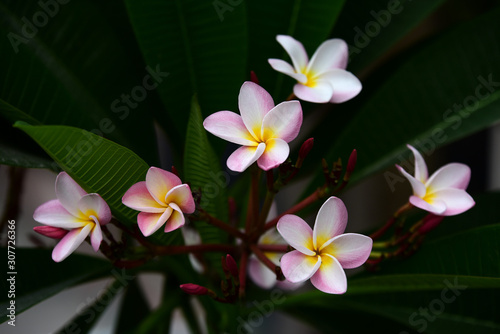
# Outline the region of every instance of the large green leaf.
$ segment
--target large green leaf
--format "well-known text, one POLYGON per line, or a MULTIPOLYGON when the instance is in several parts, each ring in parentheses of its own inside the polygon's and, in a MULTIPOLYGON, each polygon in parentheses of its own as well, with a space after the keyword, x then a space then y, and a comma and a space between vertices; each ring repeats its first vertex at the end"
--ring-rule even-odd
MULTIPOLYGON (((500 9, 489 13, 450 31, 416 53, 403 64, 397 70, 364 105, 352 121, 343 127, 327 154, 328 161, 333 161, 339 157, 347 157, 352 149, 356 148, 358 152, 358 162, 353 178, 359 180, 393 163, 403 159, 409 155, 405 143, 411 143, 423 152, 424 157, 431 155, 435 148, 484 128, 500 118, 500 94, 497 79, 500 68, 496 55, 500 47, 500 37, 495 33, 500 27, 500 23, 497 19, 500 9)), ((327 132, 318 131, 317 142, 331 143, 333 131, 327 132)), ((334 123, 324 122, 324 124, 334 127, 334 123)), ((319 181, 319 175, 315 180, 317 185, 319 181)), ((358 98, 363 99, 363 92, 358 98)))
MULTIPOLYGON (((203 120, 201 111, 196 99, 193 97, 190 116, 187 127, 184 159, 185 173, 185 179, 190 185, 193 190, 201 190, 201 195, 200 206, 210 214, 224 221, 228 220, 228 204, 226 192, 226 188, 229 183, 229 175, 220 170, 217 158, 208 140, 207 133, 203 126, 203 120)), ((197 222, 196 227, 204 243, 220 243, 228 239, 223 231, 215 227, 204 222, 197 222)), ((220 254, 208 254, 214 265, 220 266, 220 254)))
MULTIPOLYGON (((15 260, 16 264, 12 271, 17 273, 12 275, 7 272, 6 278, 1 281, 0 285, 5 293, 1 296, 0 322, 8 321, 7 315, 9 312, 8 308, 11 300, 15 300, 15 306, 16 314, 19 314, 30 307, 60 292, 64 289, 86 281, 113 274, 113 269, 110 263, 97 258, 72 253, 71 257, 60 263, 56 263, 52 260, 51 255, 52 250, 30 249, 17 248, 15 251, 15 260), (14 290, 15 298, 8 297, 8 292, 10 289, 10 283, 6 279, 14 276, 15 286, 14 290)), ((7 255, 7 249, 3 248, 1 253, 7 255)))
POLYGON ((190 98, 197 92, 203 110, 207 115, 222 109, 235 110, 237 93, 245 77, 247 35, 245 9, 245 2, 220 17, 216 0, 161 1, 149 0, 139 2, 128 0, 126 2, 130 18, 145 60, 150 66, 157 66, 170 74, 157 88, 167 112, 160 119, 164 127, 171 129, 170 135, 172 139, 179 138, 183 139, 190 108, 190 98), (170 127, 174 124, 175 128, 170 127))
POLYGON ((310 57, 321 43, 328 38, 331 31, 344 4, 344 0, 328 1, 314 1, 298 0, 290 1, 284 0, 274 1, 256 0, 247 2, 249 29, 249 69, 255 71, 259 78, 260 84, 273 95, 276 103, 285 99, 291 92, 293 80, 273 70, 266 60, 270 58, 277 58, 289 61, 288 56, 276 39, 276 35, 281 34, 290 35, 302 42, 310 57), (286 80, 286 86, 282 83, 286 80))
POLYGON ((0 31, 5 37, 0 42, 0 75, 2 82, 0 86, 0 96, 6 103, 0 103, 0 113, 12 121, 23 120, 36 125, 24 117, 13 117, 12 108, 6 108, 7 104, 25 112, 31 118, 43 124, 55 124, 76 126, 103 134, 111 139, 129 147, 153 162, 156 158, 156 151, 141 151, 145 147, 155 147, 151 116, 147 111, 151 95, 143 86, 143 79, 148 73, 143 64, 136 62, 130 49, 118 34, 127 35, 127 21, 121 2, 115 1, 113 11, 102 9, 106 7, 90 1, 84 1, 61 4, 57 2, 24 2, 5 0, 0 5, 0 31), (120 32, 115 30, 110 22, 123 26, 120 32), (124 102, 124 95, 129 95, 130 103, 124 102), (133 132, 137 134, 133 140, 127 135, 133 132), (88 24, 88 17, 93 17, 92 24, 88 24), (142 90, 147 95, 143 99, 142 90))
POLYGON ((98 321, 103 313, 110 305, 114 299, 117 293, 121 292, 123 288, 123 283, 119 280, 115 280, 104 290, 100 291, 98 296, 93 303, 88 304, 85 308, 78 312, 76 316, 67 321, 55 334, 65 334, 71 331, 81 333, 89 333, 98 321))
POLYGON ((44 168, 51 169, 57 171, 58 167, 56 163, 45 158, 31 153, 19 150, 14 148, 9 145, 4 144, 0 142, 0 164, 8 165, 13 166, 19 166, 29 168, 44 168))
POLYGON ((65 126, 31 126, 25 123, 19 122, 15 126, 25 132, 37 142, 70 176, 88 192, 99 193, 111 208, 114 216, 124 223, 131 224, 135 222, 136 211, 130 209, 122 204, 121 200, 126 191, 134 184, 144 179, 149 166, 139 157, 128 149, 115 143, 94 134, 81 129, 65 126))

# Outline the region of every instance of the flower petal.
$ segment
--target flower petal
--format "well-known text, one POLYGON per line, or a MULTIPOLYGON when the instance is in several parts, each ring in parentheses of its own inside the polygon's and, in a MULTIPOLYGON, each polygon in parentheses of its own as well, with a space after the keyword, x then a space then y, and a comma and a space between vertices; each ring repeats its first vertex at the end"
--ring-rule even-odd
POLYGON ((331 97, 329 102, 334 103, 341 103, 349 100, 358 95, 362 89, 362 85, 358 78, 350 72, 340 69, 334 69, 320 75, 316 79, 318 83, 321 82, 326 81, 332 86, 333 90, 331 97))
POLYGON ((151 195, 147 188, 145 181, 141 181, 131 186, 126 192, 122 198, 122 203, 127 206, 135 210, 144 212, 157 213, 163 213, 165 209, 165 206, 160 205, 151 195))
POLYGON ((347 279, 345 273, 340 264, 338 260, 327 254, 321 255, 321 267, 317 271, 311 278, 311 283, 319 290, 326 293, 335 294, 344 294, 347 290, 347 279))
POLYGON ((100 195, 95 193, 84 195, 78 202, 78 207, 85 217, 95 216, 98 220, 98 224, 104 225, 108 223, 112 218, 111 211, 108 205, 100 195))
POLYGON ((265 150, 262 154, 257 161, 259 167, 265 171, 269 170, 278 166, 286 160, 289 154, 289 146, 284 140, 277 138, 267 140, 265 146, 265 150))
POLYGON ((471 172, 470 167, 464 164, 458 163, 451 163, 442 167, 435 172, 429 179, 426 185, 430 191, 435 192, 449 188, 465 189, 468 185, 470 180, 471 172))
POLYGON ((62 239, 68 232, 69 231, 61 228, 49 226, 36 226, 32 229, 36 232, 45 236, 55 239, 62 239))
POLYGON ((424 197, 426 193, 426 188, 424 184, 416 179, 404 170, 401 166, 397 165, 396 164, 396 168, 403 174, 403 176, 407 178, 411 185, 414 195, 418 196, 419 197, 424 197))
POLYGON ((288 214, 281 217, 277 224, 278 231, 288 244, 302 253, 309 256, 313 256, 317 253, 314 251, 313 240, 313 232, 309 225, 301 218, 297 216, 288 214))
POLYGON ((96 222, 90 234, 90 238, 92 247, 93 247, 94 251, 98 251, 103 238, 102 235, 102 231, 99 222, 96 222))
POLYGON ((92 228, 92 224, 88 224, 83 227, 74 229, 67 233, 55 247, 52 253, 52 259, 56 262, 61 262, 67 257, 83 242, 90 232, 92 228))
POLYGON ((295 95, 302 100, 311 102, 316 103, 326 103, 330 101, 332 97, 334 90, 332 85, 327 81, 323 80, 323 81, 317 81, 314 87, 310 87, 299 83, 294 86, 293 90, 295 95))
POLYGON ((82 188, 65 172, 61 172, 57 177, 55 187, 56 195, 63 207, 74 216, 81 218, 80 213, 78 206, 79 199, 88 193, 82 188))
POLYGON ((475 205, 475 201, 473 199, 465 190, 461 189, 456 189, 450 188, 437 191, 432 194, 436 201, 444 202, 446 209, 441 215, 446 216, 450 216, 459 214, 464 212, 468 210, 475 205))
POLYGON ((166 222, 164 232, 167 233, 175 230, 181 227, 185 224, 185 219, 183 214, 180 208, 174 203, 170 203, 169 205, 173 210, 172 214, 170 216, 166 222))
POLYGON ((322 43, 315 52, 309 63, 307 71, 312 73, 316 75, 319 75, 327 71, 334 69, 344 69, 347 67, 348 57, 348 47, 345 41, 341 39, 331 39, 322 43))
POLYGON ((415 179, 425 184, 427 184, 426 183, 428 179, 428 170, 425 161, 419 151, 414 148, 414 147, 410 145, 406 145, 413 153, 415 161, 415 179))
POLYGON ((288 143, 297 137, 303 120, 303 115, 301 105, 299 101, 288 101, 286 102, 282 102, 272 109, 269 112, 263 119, 261 137, 263 140, 267 140, 271 138, 279 138, 288 143))
POLYGON ((252 136, 245 126, 241 116, 231 111, 219 111, 209 116, 204 120, 203 125, 206 130, 216 136, 223 139, 236 144, 248 146, 256 146, 257 144, 252 136))
POLYGON ((182 184, 181 180, 175 174, 156 167, 150 167, 146 175, 146 185, 148 190, 154 199, 160 204, 164 204, 164 200, 168 191, 169 191, 176 186, 182 184))
POLYGON ((250 277, 255 284, 261 288, 265 289, 269 289, 275 285, 277 280, 276 279, 276 274, 274 273, 267 267, 263 264, 255 257, 251 257, 249 260, 248 271, 250 277))
POLYGON ((313 242, 315 249, 320 249, 325 242, 343 233, 346 227, 348 219, 348 215, 347 210, 342 200, 336 197, 332 196, 322 205, 316 217, 313 233, 313 242))
POLYGON ((295 283, 302 282, 310 278, 316 273, 318 269, 321 265, 321 257, 316 255, 310 256, 304 254, 297 250, 295 250, 288 253, 284 254, 281 260, 281 266, 283 274, 288 281, 295 283))
POLYGON ((62 205, 59 200, 51 200, 39 206, 35 211, 33 215, 34 220, 41 223, 49 226, 69 229, 78 228, 86 225, 88 222, 76 217, 67 211, 62 205))
POLYGON ((307 53, 302 43, 290 36, 284 35, 277 35, 276 39, 282 46, 291 58, 294 67, 297 72, 305 72, 308 62, 308 58, 307 53))
POLYGON ((335 237, 329 245, 322 249, 322 254, 325 253, 331 255, 337 259, 343 268, 349 269, 358 267, 365 263, 369 256, 372 249, 373 242, 371 238, 364 235, 353 233, 347 233, 335 237))
POLYGON ((192 214, 195 210, 195 205, 194 201, 189 185, 185 184, 182 184, 171 189, 167 194, 165 201, 168 204, 175 203, 179 207, 181 211, 187 214, 192 214))
MULTIPOLYGON (((285 242, 281 235, 278 232, 275 228, 272 228, 268 230, 259 238, 259 243, 262 244, 270 245, 275 244, 284 244, 285 242)), ((268 215, 268 220, 273 219, 276 215, 272 217, 270 219, 268 215)))
POLYGON ((239 93, 238 102, 239 108, 243 122, 252 136, 257 139, 260 137, 261 130, 264 117, 274 106, 274 102, 270 94, 262 87, 252 82, 247 81, 243 83, 239 93))
POLYGON ((149 236, 158 230, 169 218, 173 212, 173 208, 167 207, 164 213, 152 213, 140 212, 138 216, 138 225, 140 229, 144 236, 149 236))
POLYGON ((434 201, 430 203, 421 198, 414 195, 410 196, 409 202, 416 207, 420 208, 421 209, 437 215, 442 215, 446 210, 446 206, 444 202, 440 201, 434 201))
POLYGON ((302 73, 297 73, 293 67, 288 63, 282 60, 278 59, 268 59, 269 64, 271 65, 273 69, 289 76, 301 83, 306 83, 308 79, 306 75, 302 73))
POLYGON ((259 159, 266 149, 266 145, 263 143, 261 143, 257 146, 243 146, 239 148, 232 153, 227 160, 227 167, 233 171, 242 172, 248 168, 252 164, 259 159))

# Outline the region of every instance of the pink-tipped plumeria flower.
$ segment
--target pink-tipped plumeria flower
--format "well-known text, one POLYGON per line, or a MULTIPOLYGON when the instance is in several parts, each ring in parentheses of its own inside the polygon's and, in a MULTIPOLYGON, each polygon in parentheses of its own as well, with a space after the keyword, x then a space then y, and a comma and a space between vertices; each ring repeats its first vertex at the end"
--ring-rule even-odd
POLYGON ((301 42, 290 36, 282 35, 278 35, 276 38, 290 56, 293 66, 283 60, 277 59, 267 59, 271 66, 277 71, 285 74, 297 80, 298 82, 293 89, 295 95, 299 98, 306 101, 317 103, 342 103, 356 96, 362 90, 362 85, 358 78, 346 70, 348 59, 348 47, 344 40, 338 39, 331 39, 322 43, 309 61, 306 51, 301 42))
POLYGON ((178 229, 185 224, 185 219, 183 213, 189 214, 195 212, 195 205, 190 188, 187 184, 182 184, 180 178, 173 173, 154 167, 150 167, 146 175, 146 181, 142 181, 135 184, 125 193, 122 199, 123 204, 135 210, 141 211, 138 215, 138 226, 144 236, 148 236, 152 234, 165 224, 165 233, 178 229))
POLYGON ((396 165, 398 169, 409 181, 413 190, 413 194, 408 201, 413 205, 436 215, 447 216, 457 215, 466 211, 475 205, 474 200, 465 190, 469 183, 471 174, 471 170, 467 165, 459 163, 451 163, 444 166, 439 169, 429 178, 426 164, 421 154, 412 145, 406 145, 413 152, 415 160, 415 176, 412 176, 401 167, 396 165))
POLYGON ((99 194, 93 193, 89 194, 83 190, 66 172, 62 172, 57 176, 55 185, 57 200, 52 200, 43 204, 36 209, 33 216, 34 220, 49 226, 45 228, 35 227, 34 230, 39 233, 57 239, 61 239, 53 250, 52 257, 55 262, 60 262, 70 255, 85 239, 89 234, 92 247, 96 252, 99 249, 102 239, 101 225, 107 224, 111 219, 112 215, 109 207, 99 194))
POLYGON ((276 167, 285 161, 289 154, 289 142, 297 137, 303 120, 301 105, 298 101, 283 102, 275 106, 272 98, 268 92, 258 85, 252 82, 245 82, 241 87, 238 99, 241 116, 231 111, 219 111, 206 118, 203 124, 205 129, 216 136, 236 144, 243 145, 230 155, 227 161, 228 168, 234 171, 242 172, 256 161, 259 167, 266 171, 276 167))
POLYGON ((339 294, 345 293, 347 289, 347 280, 343 268, 347 269, 359 267, 369 258, 373 242, 371 238, 360 234, 350 233, 342 234, 346 227, 348 217, 346 207, 340 199, 332 196, 323 204, 318 213, 313 230, 304 220, 294 215, 285 215, 278 221, 277 228, 282 237, 297 250, 284 254, 281 260, 281 268, 286 279, 291 282, 301 282, 310 278, 313 285, 318 289, 326 293, 339 294))

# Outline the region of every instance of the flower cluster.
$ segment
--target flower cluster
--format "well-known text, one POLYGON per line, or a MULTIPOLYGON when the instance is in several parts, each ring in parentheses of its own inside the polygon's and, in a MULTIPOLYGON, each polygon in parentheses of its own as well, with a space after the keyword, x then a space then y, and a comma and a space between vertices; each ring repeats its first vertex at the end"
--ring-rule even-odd
POLYGON ((276 217, 268 215, 275 195, 298 173, 314 142, 311 137, 302 145, 296 164, 291 163, 289 144, 298 137, 303 121, 302 103, 292 98, 319 103, 339 103, 347 101, 358 95, 362 88, 361 82, 346 69, 348 57, 347 44, 339 39, 328 40, 319 46, 310 61, 302 44, 290 36, 278 35, 277 40, 290 56, 293 66, 280 59, 268 59, 272 68, 297 80, 289 100, 276 104, 271 95, 255 82, 248 81, 242 84, 238 98, 239 114, 225 110, 213 113, 204 120, 203 126, 205 130, 222 139, 240 146, 227 158, 227 167, 232 171, 243 172, 255 163, 262 170, 266 171, 266 198, 260 202, 261 172, 252 173, 244 228, 237 227, 238 217, 228 222, 222 221, 205 210, 195 199, 205 194, 197 192, 195 197, 188 183, 182 182, 175 169, 171 172, 151 166, 145 176, 145 180, 132 184, 122 196, 122 205, 137 211, 137 224, 130 228, 112 217, 111 209, 99 194, 87 192, 64 171, 56 179, 56 199, 41 205, 34 213, 33 218, 44 225, 33 228, 40 234, 59 240, 52 253, 53 260, 59 262, 65 259, 87 238, 95 252, 100 249, 116 266, 133 266, 140 265, 155 256, 188 253, 197 272, 203 274, 207 272, 203 254, 212 251, 226 253, 221 262, 224 276, 220 284, 224 297, 207 288, 193 283, 181 284, 181 290, 194 295, 205 295, 224 303, 234 302, 245 295, 246 273, 260 288, 269 288, 276 284, 293 289, 308 280, 321 292, 340 295, 348 290, 345 269, 357 268, 365 264, 372 266, 385 259, 406 255, 428 233, 439 225, 444 217, 463 213, 476 204, 466 190, 471 173, 468 166, 457 163, 445 165, 429 177, 424 159, 414 147, 407 145, 415 157, 415 175, 411 175, 398 165, 399 170, 409 181, 413 190, 408 202, 392 216, 385 225, 370 236, 354 233, 345 233, 348 219, 347 209, 342 200, 335 196, 346 186, 355 167, 357 154, 355 150, 349 159, 344 175, 341 162, 335 162, 331 171, 323 160, 324 184, 308 197, 276 217), (164 233, 170 233, 183 227, 190 218, 226 231, 232 238, 227 244, 208 244, 191 228, 183 231, 186 245, 159 245, 146 240, 162 228, 164 233), (403 223, 387 241, 374 243, 415 206, 430 213, 403 233, 403 223), (127 253, 123 250, 125 241, 118 243, 105 225, 111 223, 137 240, 143 248, 134 248, 127 253), (317 213, 313 228, 295 213, 320 201, 325 200, 317 213), (239 264, 234 260, 233 256, 239 256, 239 264), (103 242, 103 234, 110 240, 103 242))

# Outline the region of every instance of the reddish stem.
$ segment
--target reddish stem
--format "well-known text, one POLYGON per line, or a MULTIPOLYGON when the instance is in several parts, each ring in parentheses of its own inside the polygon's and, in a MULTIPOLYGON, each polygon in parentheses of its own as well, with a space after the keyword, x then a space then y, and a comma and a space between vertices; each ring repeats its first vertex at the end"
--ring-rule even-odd
POLYGON ((292 214, 297 212, 303 209, 312 204, 321 198, 324 190, 323 188, 319 188, 314 192, 306 198, 294 206, 272 220, 267 223, 266 224, 264 230, 268 230, 276 225, 280 218, 287 214, 292 214))
POLYGON ((290 101, 297 98, 295 94, 293 92, 287 97, 286 101, 290 101))
POLYGON ((372 240, 375 240, 382 236, 398 219, 401 214, 406 211, 412 208, 412 204, 411 203, 407 203, 397 210, 392 217, 387 221, 385 225, 381 227, 381 228, 370 235, 370 238, 372 238, 372 240))
POLYGON ((249 200, 247 210, 247 215, 246 219, 245 230, 246 234, 251 234, 252 228, 252 222, 256 223, 259 216, 258 196, 259 194, 258 190, 260 175, 260 170, 256 166, 252 166, 252 170, 251 173, 252 177, 251 182, 251 186, 249 200))
POLYGON ((205 211, 200 210, 201 216, 201 218, 203 218, 207 219, 206 222, 227 232, 231 235, 232 235, 241 239, 246 240, 247 236, 246 234, 240 231, 234 227, 214 217, 205 211))
POLYGON ((268 267, 271 271, 276 272, 276 266, 255 244, 250 245, 250 247, 252 251, 262 263, 268 267))
POLYGON ((268 252, 285 253, 288 251, 289 246, 287 245, 276 245, 264 244, 260 244, 256 246, 258 247, 258 249, 264 252, 268 252))

